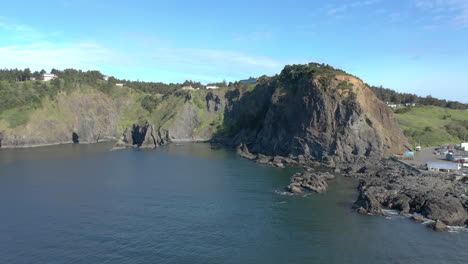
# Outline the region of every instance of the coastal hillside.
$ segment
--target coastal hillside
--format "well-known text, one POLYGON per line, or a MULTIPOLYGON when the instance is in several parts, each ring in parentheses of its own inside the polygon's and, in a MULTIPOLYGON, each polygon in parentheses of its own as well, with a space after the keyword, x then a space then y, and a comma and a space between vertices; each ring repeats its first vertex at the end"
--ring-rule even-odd
MULTIPOLYGON (((209 140, 222 120, 224 105, 220 98, 224 98, 225 89, 221 88, 215 91, 201 90, 188 92, 180 89, 184 84, 173 84, 149 83, 122 81, 112 78, 105 80, 103 75, 98 72, 84 72, 73 70, 55 71, 58 78, 49 81, 33 80, 22 71, 2 71, 0 85, 0 147, 9 148, 68 143, 94 143, 100 141, 117 140, 123 136, 130 146, 140 146, 141 129, 150 124, 170 141, 185 140, 209 140), (15 78, 15 74, 19 74, 20 78, 15 78)), ((189 81, 188 85, 200 85, 189 81)))
POLYGON ((459 110, 435 106, 417 106, 398 109, 395 112, 399 123, 405 135, 412 145, 419 144, 423 146, 435 146, 448 143, 459 142, 465 139, 468 139, 468 110, 459 110))
POLYGON ((280 74, 272 77, 263 76, 254 84, 233 83, 216 89, 193 89, 192 85, 200 85, 192 82, 189 89, 182 89, 182 85, 122 81, 111 78, 107 80, 98 72, 56 71, 58 78, 49 82, 25 80, 20 82, 3 81, 0 89, 10 100, 0 112, 0 139, 3 147, 15 147, 77 142, 88 143, 104 140, 118 140, 119 147, 153 147, 173 141, 218 141, 233 147, 244 146, 246 151, 271 156, 300 157, 306 160, 325 162, 355 161, 362 158, 387 156, 401 152, 409 148, 408 144, 398 125, 394 114, 360 79, 327 65, 312 63, 306 65, 286 66, 280 74))

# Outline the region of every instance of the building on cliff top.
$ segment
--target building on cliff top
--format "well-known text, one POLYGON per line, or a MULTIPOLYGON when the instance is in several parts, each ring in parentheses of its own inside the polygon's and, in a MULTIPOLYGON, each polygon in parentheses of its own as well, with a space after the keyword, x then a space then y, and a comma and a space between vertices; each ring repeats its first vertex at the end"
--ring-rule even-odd
POLYGON ((180 89, 185 90, 194 90, 196 89, 191 86, 191 85, 189 86, 184 86, 180 89))
POLYGON ((48 81, 53 80, 58 78, 58 76, 54 74, 48 73, 44 73, 42 76, 42 77, 44 81, 48 81))
POLYGON ((257 78, 250 77, 249 79, 244 80, 240 80, 239 83, 246 84, 256 84, 257 82, 257 78))
POLYGON ((386 102, 387 106, 391 107, 392 108, 397 108, 401 105, 396 104, 392 102, 386 102))

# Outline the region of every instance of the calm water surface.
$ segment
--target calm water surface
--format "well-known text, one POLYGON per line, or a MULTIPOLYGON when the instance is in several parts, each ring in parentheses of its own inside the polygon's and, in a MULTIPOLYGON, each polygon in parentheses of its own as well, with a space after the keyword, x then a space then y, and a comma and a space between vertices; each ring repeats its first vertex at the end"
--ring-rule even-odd
POLYGON ((109 152, 110 144, 66 145, 30 149, 0 150, 0 263, 407 263, 468 263, 468 232, 436 233, 405 218, 395 217, 391 218, 362 216, 351 212, 350 207, 355 198, 355 183, 343 178, 335 180, 326 194, 303 197, 281 195, 276 192, 286 186, 292 170, 267 167, 240 158, 227 150, 213 150, 206 144, 172 144, 153 151, 131 150, 109 152))

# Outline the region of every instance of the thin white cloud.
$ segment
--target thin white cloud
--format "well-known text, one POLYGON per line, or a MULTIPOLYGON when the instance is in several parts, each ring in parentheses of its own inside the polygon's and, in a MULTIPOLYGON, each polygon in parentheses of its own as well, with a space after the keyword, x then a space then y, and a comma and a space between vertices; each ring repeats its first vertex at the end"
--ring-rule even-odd
POLYGON ((468 28, 468 0, 415 0, 414 3, 416 7, 425 10, 431 10, 437 13, 449 13, 444 16, 440 15, 441 14, 434 15, 433 20, 440 20, 446 16, 451 17, 450 20, 456 27, 463 28, 468 28))
POLYGON ((0 17, 0 32, 4 37, 8 37, 8 36, 12 39, 32 40, 45 39, 47 35, 37 31, 33 28, 27 25, 21 24, 16 23, 11 21, 4 17, 0 17), (4 31, 5 33, 1 32, 4 31), (9 34, 4 34, 7 33, 9 34))
POLYGON ((217 79, 221 76, 235 78, 242 78, 251 75, 274 74, 280 71, 286 63, 268 57, 252 55, 234 51, 203 49, 185 49, 163 48, 158 48, 153 52, 152 61, 147 63, 156 68, 162 68, 187 74, 193 74, 207 76, 216 76, 217 79))
POLYGON ((381 1, 382 0, 366 0, 362 1, 352 1, 348 3, 343 3, 343 4, 330 7, 326 12, 327 14, 332 16, 340 13, 344 13, 348 11, 350 9, 357 8, 361 8, 363 7, 372 5, 377 3, 381 1))
POLYGON ((38 42, 38 43, 26 45, 8 46, 0 47, 0 59, 3 68, 24 68, 29 67, 36 70, 41 69, 59 68, 60 69, 74 67, 72 68, 89 69, 98 68, 98 65, 104 63, 109 63, 112 56, 110 51, 94 43, 83 43, 67 45, 60 45, 48 42, 38 42))
MULTIPOLYGON (((18 41, 16 45, 0 45, 0 68, 24 68, 28 67, 34 70, 57 68, 57 69, 74 68, 85 70, 116 69, 120 72, 126 72, 122 69, 142 69, 155 72, 155 78, 169 72, 173 76, 180 74, 181 78, 196 77, 205 81, 211 81, 229 77, 234 78, 241 78, 252 75, 274 74, 280 71, 286 62, 279 61, 265 56, 257 56, 235 51, 223 50, 177 48, 161 46, 157 38, 150 38, 152 45, 126 44, 138 47, 137 51, 133 50, 111 48, 95 41, 73 41, 57 43, 43 40, 38 31, 37 38, 26 41, 18 41), (31 44, 18 44, 20 43, 33 43, 31 44)), ((36 31, 31 27, 8 24, 0 24, 0 27, 12 31, 14 36, 22 36, 36 31)), ((124 77, 140 78, 136 74, 124 77)))
MULTIPOLYGON (((69 40, 58 43, 49 41, 40 32, 29 26, 10 23, 3 23, 4 20, 0 17, 0 29, 8 30, 12 37, 21 38, 26 35, 31 37, 25 41, 14 41, 15 44, 4 45, 0 44, 0 68, 24 68, 28 67, 34 70, 57 68, 58 69, 73 68, 85 70, 96 70, 111 71, 122 73, 121 78, 144 78, 149 80, 148 73, 154 72, 153 81, 167 81, 169 76, 174 80, 176 75, 180 78, 196 78, 201 81, 218 81, 225 78, 233 80, 250 76, 256 76, 265 74, 270 75, 280 72, 286 63, 306 63, 302 60, 279 60, 266 56, 258 56, 236 51, 227 50, 176 48, 156 37, 148 36, 140 37, 134 34, 125 34, 126 39, 136 39, 140 41, 125 42, 125 48, 121 49, 113 47, 91 40, 69 40), (139 76, 139 71, 145 72, 146 76, 139 76), (141 45, 142 41, 148 45, 141 45)), ((248 38, 271 38, 272 34, 261 31, 252 33, 248 38)))

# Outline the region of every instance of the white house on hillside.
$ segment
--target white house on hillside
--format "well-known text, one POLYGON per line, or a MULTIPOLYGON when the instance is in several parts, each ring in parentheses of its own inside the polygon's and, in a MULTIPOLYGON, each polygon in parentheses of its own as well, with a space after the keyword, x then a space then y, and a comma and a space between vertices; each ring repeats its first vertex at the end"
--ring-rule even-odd
POLYGON ((103 78, 106 82, 107 81, 109 80, 109 76, 103 76, 103 78))
POLYGON ((397 108, 398 106, 398 105, 392 102, 386 102, 387 106, 391 107, 392 108, 397 108))
POLYGON ((194 90, 196 89, 191 86, 184 86, 180 89, 185 90, 194 90))
POLYGON ((206 89, 219 89, 220 87, 213 85, 210 85, 206 86, 206 89))
POLYGON ((49 73, 45 73, 44 75, 43 73, 43 77, 42 75, 44 81, 49 81, 55 79, 59 78, 58 77, 57 75, 49 73))

